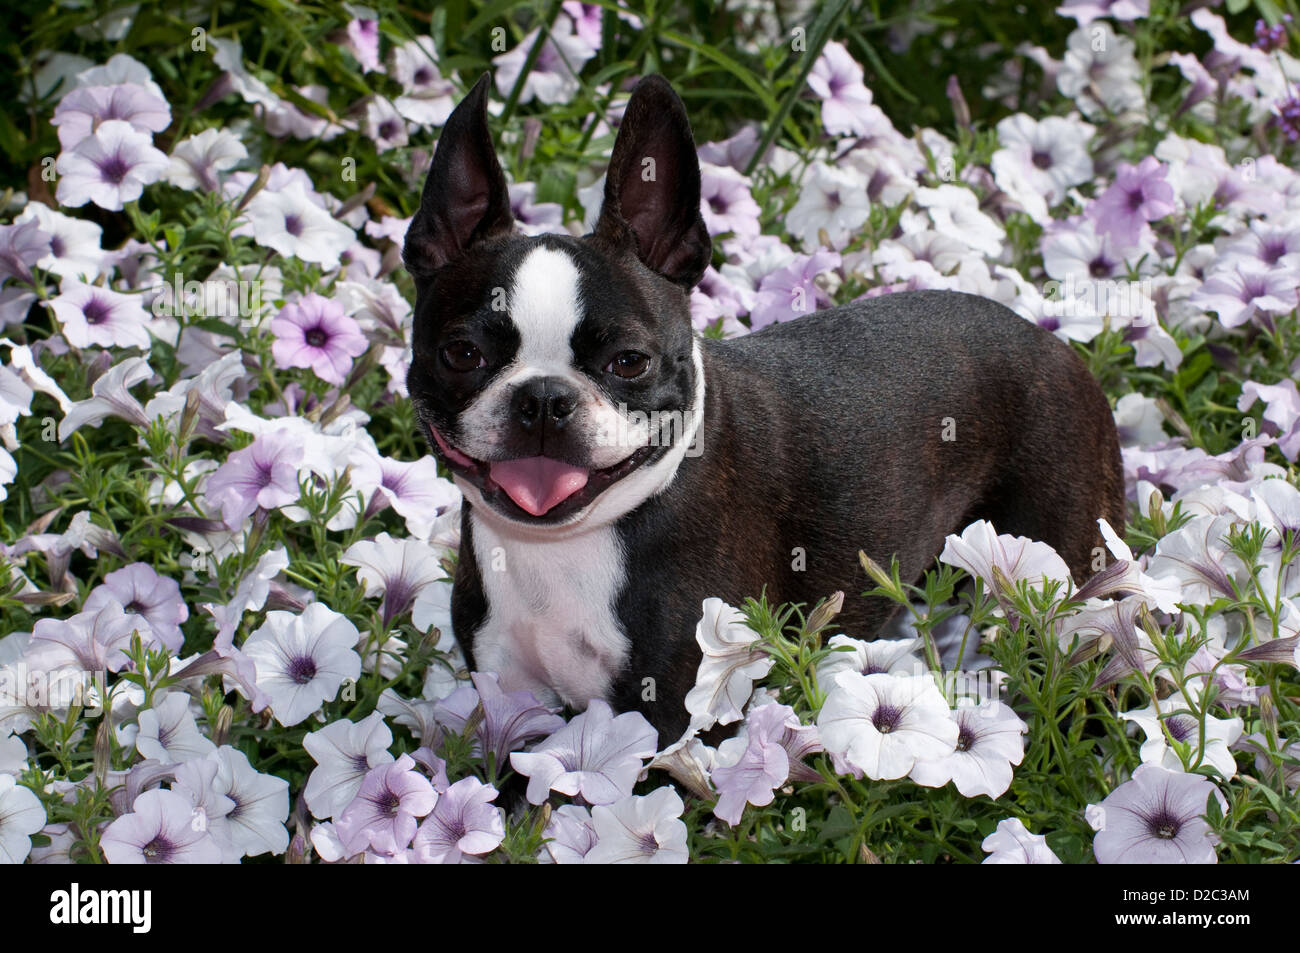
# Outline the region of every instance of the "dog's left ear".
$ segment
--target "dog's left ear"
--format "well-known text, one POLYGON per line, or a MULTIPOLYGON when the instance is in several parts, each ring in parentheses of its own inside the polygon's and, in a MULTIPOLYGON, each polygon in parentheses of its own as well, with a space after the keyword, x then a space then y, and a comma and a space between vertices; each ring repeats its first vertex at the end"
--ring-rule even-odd
POLYGON ((480 240, 509 232, 514 227, 507 185, 493 146, 487 120, 489 75, 485 73, 449 117, 439 138, 418 209, 407 231, 402 256, 407 270, 414 276, 424 277, 458 257, 480 240))
POLYGON ((597 239, 615 247, 631 240, 641 261, 651 270, 688 289, 698 282, 712 259, 711 239, 700 212, 700 175, 698 159, 685 107, 668 82, 662 76, 652 75, 643 78, 634 88, 618 132, 606 180, 604 203, 594 231, 597 239))

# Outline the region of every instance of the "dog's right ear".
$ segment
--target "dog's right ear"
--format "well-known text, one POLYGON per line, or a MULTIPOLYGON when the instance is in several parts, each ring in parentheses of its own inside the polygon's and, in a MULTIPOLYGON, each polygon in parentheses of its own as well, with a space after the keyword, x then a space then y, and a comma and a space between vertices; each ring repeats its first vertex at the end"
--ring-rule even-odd
POLYGON ((478 241, 510 232, 513 222, 507 185, 493 146, 487 120, 487 102, 490 79, 486 72, 450 115, 439 137, 418 209, 407 231, 403 251, 404 265, 413 276, 426 277, 463 254, 478 241))

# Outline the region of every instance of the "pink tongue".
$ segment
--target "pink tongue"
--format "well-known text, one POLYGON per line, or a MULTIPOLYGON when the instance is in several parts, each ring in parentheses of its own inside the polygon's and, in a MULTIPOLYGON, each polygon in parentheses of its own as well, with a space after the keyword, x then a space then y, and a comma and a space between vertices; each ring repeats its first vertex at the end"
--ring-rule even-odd
POLYGON ((491 463, 490 478, 501 487, 517 505, 534 516, 542 515, 564 500, 581 490, 588 482, 588 470, 545 457, 544 456, 491 463))

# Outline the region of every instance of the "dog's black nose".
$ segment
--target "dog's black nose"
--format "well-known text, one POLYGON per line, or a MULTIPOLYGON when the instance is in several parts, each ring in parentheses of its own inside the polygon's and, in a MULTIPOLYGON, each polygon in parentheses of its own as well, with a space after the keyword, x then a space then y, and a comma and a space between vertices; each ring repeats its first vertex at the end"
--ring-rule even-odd
POLYGON ((529 380, 518 386, 512 399, 512 408, 515 418, 526 432, 533 432, 538 426, 561 429, 577 407, 579 395, 577 390, 563 379, 556 377, 537 377, 529 380))

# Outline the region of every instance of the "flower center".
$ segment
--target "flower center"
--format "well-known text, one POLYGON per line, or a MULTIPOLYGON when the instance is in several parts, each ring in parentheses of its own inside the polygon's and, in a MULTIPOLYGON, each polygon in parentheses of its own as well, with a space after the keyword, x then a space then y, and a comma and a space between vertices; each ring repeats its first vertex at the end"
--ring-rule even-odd
POLYGON ((304 336, 307 344, 313 347, 320 348, 325 346, 329 339, 327 334, 320 326, 307 330, 304 336))
POLYGON ((291 660, 288 667, 289 677, 296 683, 300 685, 307 684, 317 675, 317 667, 314 659, 309 656, 298 656, 291 660))
POLYGON ((965 752, 970 750, 976 740, 976 734, 970 729, 964 725, 960 727, 956 750, 965 752))
POLYGON ((380 139, 389 139, 394 137, 398 131, 398 126, 396 122, 392 120, 386 120, 380 124, 378 130, 380 139))
POLYGON ((400 799, 397 794, 390 790, 385 790, 376 801, 376 805, 380 812, 386 816, 391 817, 396 815, 400 806, 400 799))
POLYGON ((1110 274, 1110 266, 1103 258, 1098 258, 1089 263, 1089 272, 1091 276, 1096 278, 1105 277, 1110 274))
POLYGON ((160 835, 158 835, 143 847, 142 851, 147 863, 167 863, 175 849, 173 844, 160 835))
POLYGON ((300 237, 302 230, 302 223, 300 218, 296 215, 288 215, 285 220, 285 230, 291 235, 295 237, 300 237))
POLYGON ((1046 170, 1052 167, 1053 163, 1051 153, 1043 150, 1037 150, 1032 153, 1031 160, 1033 165, 1040 170, 1046 170))
POLYGON ((1141 191, 1133 191, 1128 194, 1127 204, 1130 211, 1135 212, 1140 209, 1144 201, 1144 197, 1141 191))
POLYGON ((659 849, 659 845, 653 833, 653 831, 640 836, 639 841, 639 848, 641 852, 648 855, 657 853, 659 849))
POLYGON ((111 309, 107 303, 98 298, 93 298, 82 307, 84 317, 89 324, 97 325, 105 321, 111 313, 111 309))
POLYGON ((881 705, 876 711, 873 717, 873 725, 880 733, 889 733, 897 728, 902 718, 902 708, 890 705, 881 705))
POLYGON ((1148 828, 1152 836, 1164 840, 1171 840, 1177 837, 1181 827, 1181 820, 1175 816, 1166 808, 1162 808, 1148 819, 1148 828))
POLYGON ((415 85, 424 85, 430 82, 432 78, 432 74, 428 67, 420 67, 415 72, 413 76, 413 81, 415 85))
POLYGON ((103 181, 113 185, 119 185, 130 171, 130 166, 120 155, 116 153, 99 162, 99 170, 103 181))

